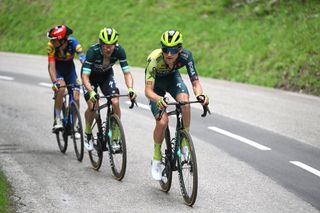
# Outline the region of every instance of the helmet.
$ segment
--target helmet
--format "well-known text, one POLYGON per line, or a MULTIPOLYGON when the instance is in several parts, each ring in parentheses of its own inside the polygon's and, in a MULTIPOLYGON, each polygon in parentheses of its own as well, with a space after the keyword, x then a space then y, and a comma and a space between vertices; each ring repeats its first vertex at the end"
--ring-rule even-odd
POLYGON ((65 39, 68 35, 72 34, 73 30, 68 27, 64 25, 59 25, 57 26, 56 26, 50 29, 47 33, 47 37, 50 39, 61 40, 65 39))
POLYGON ((161 35, 161 42, 162 46, 166 47, 170 47, 181 46, 183 42, 182 34, 178 31, 174 30, 169 30, 165 32, 161 35))
POLYGON ((99 34, 99 38, 102 43, 112 45, 112 44, 116 44, 118 40, 119 35, 117 31, 113 28, 109 27, 108 27, 101 29, 101 30, 99 34))

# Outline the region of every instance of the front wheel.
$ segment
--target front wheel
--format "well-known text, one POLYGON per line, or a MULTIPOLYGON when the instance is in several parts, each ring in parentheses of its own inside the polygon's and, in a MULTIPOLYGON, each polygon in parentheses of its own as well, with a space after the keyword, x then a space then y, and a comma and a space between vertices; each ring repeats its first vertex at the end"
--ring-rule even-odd
POLYGON ((126 143, 124 131, 121 122, 119 118, 116 114, 112 114, 110 118, 110 125, 111 129, 106 128, 106 131, 108 131, 108 136, 109 138, 108 143, 108 147, 110 163, 113 174, 118 181, 122 180, 125 174, 126 170, 127 154, 126 147, 126 143))
POLYGON ((197 165, 196 154, 192 140, 190 134, 184 130, 179 130, 179 141, 180 152, 178 152, 178 167, 179 181, 182 194, 185 202, 188 206, 192 206, 195 202, 197 197, 198 183, 198 178, 197 165))
POLYGON ((168 126, 165 132, 165 145, 162 145, 161 149, 162 156, 161 161, 161 165, 162 177, 160 181, 160 186, 162 191, 167 192, 170 190, 172 181, 172 171, 171 164, 172 154, 171 141, 169 128, 168 126))
POLYGON ((84 152, 84 141, 83 130, 80 113, 77 105, 75 104, 73 104, 71 109, 72 121, 72 136, 74 144, 74 148, 77 159, 81 162, 83 158, 84 152))
MULTIPOLYGON (((67 111, 65 107, 65 105, 63 102, 61 113, 62 111, 61 120, 62 118, 64 128, 55 132, 56 136, 56 138, 58 145, 59 148, 62 153, 65 153, 67 149, 68 143, 68 135, 65 127, 65 123, 67 120, 67 111)), ((54 121, 56 120, 56 116, 55 109, 54 110, 54 121)), ((55 126, 55 121, 54 124, 55 126)))
POLYGON ((97 121, 99 122, 94 122, 94 124, 92 126, 92 134, 93 150, 88 152, 91 164, 94 170, 98 171, 100 169, 102 162, 103 159, 102 142, 104 140, 101 122, 101 120, 97 121))

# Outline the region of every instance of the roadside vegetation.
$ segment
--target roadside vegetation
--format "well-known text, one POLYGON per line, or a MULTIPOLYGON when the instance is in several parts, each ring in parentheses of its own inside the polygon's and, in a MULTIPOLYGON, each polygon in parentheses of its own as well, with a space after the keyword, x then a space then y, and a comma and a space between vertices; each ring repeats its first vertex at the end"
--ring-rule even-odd
POLYGON ((0 51, 5 51, 46 55, 46 32, 51 26, 59 24, 66 24, 74 30, 74 35, 83 45, 86 51, 97 39, 99 30, 106 26, 112 26, 117 29, 120 34, 120 42, 126 49, 129 62, 131 66, 145 67, 146 57, 152 50, 159 47, 159 39, 162 32, 172 28, 180 30, 184 36, 185 46, 192 51, 196 62, 197 70, 203 76, 301 92, 320 96, 320 1, 316 0, 178 0, 119 0, 115 1, 107 0, 103 1, 91 0, 58 0, 54 1, 40 0, 1 0, 0 14, 0 51))
POLYGON ((13 210, 12 203, 8 196, 9 196, 10 192, 10 188, 9 184, 6 179, 3 173, 0 170, 0 212, 3 213, 8 213, 13 212, 13 210))

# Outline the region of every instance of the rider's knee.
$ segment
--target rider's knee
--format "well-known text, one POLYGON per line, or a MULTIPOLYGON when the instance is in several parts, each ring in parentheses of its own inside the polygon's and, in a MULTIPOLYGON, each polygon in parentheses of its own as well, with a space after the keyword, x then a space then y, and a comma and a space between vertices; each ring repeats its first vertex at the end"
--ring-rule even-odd
POLYGON ((118 98, 114 98, 113 100, 112 98, 112 105, 115 106, 119 106, 119 99, 118 98))
POLYGON ((166 127, 168 124, 168 117, 164 116, 160 119, 162 120, 157 120, 156 124, 157 128, 162 128, 160 129, 165 128, 166 128, 166 127))

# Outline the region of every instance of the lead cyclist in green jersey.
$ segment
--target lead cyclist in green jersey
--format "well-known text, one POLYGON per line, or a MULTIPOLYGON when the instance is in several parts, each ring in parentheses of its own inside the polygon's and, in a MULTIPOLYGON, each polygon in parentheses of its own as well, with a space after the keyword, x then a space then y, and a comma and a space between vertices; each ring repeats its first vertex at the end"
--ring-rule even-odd
MULTIPOLYGON (((174 30, 168 30, 161 35, 161 48, 155 50, 149 55, 145 72, 145 95, 150 101, 151 110, 156 120, 156 124, 153 135, 154 141, 154 152, 151 171, 152 177, 156 180, 161 180, 161 145, 164 138, 165 130, 168 124, 168 116, 165 112, 162 116, 161 120, 157 119, 159 115, 159 110, 164 110, 167 106, 164 97, 167 91, 176 101, 189 101, 189 95, 188 90, 181 77, 179 70, 182 67, 186 67, 192 85, 193 91, 198 100, 201 100, 204 105, 209 105, 209 98, 205 95, 203 93, 202 87, 197 73, 192 55, 190 51, 182 47, 183 40, 181 32, 174 30)), ((190 123, 190 105, 185 105, 181 107, 183 116, 183 121, 186 131, 189 131, 190 123)), ((187 147, 183 151, 188 152, 187 147)))

